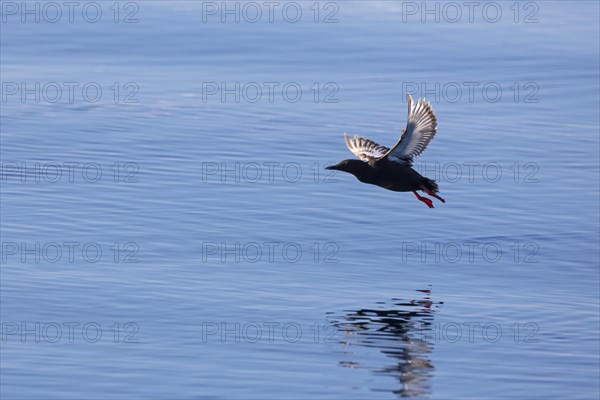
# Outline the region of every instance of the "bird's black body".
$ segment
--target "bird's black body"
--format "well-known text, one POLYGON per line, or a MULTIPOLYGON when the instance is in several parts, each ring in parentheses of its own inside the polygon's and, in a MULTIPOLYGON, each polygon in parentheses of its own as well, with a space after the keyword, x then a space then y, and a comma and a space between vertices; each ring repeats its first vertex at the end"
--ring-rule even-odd
POLYGON ((344 171, 353 175, 361 182, 376 185, 389 190, 399 192, 408 192, 420 190, 424 187, 435 193, 438 192, 438 187, 435 181, 421 175, 408 165, 404 165, 390 161, 385 158, 380 160, 374 160, 367 162, 352 159, 344 160, 334 166, 327 167, 327 169, 344 171))

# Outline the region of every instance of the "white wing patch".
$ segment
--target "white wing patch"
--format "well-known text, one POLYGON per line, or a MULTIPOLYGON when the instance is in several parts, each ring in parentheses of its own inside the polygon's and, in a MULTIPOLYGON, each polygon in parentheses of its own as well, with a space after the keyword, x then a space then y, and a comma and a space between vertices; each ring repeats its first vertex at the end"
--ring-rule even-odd
POLYGON ((382 146, 371 140, 356 135, 352 139, 346 132, 344 135, 347 146, 350 150, 355 155, 362 160, 367 162, 374 159, 378 159, 384 157, 390 150, 388 147, 382 146))
POLYGON ((401 137, 394 147, 387 153, 387 157, 392 161, 410 164, 412 160, 423 152, 436 133, 437 121, 431 105, 423 99, 419 99, 413 106, 412 96, 408 95, 408 115, 406 128, 403 132, 401 137))

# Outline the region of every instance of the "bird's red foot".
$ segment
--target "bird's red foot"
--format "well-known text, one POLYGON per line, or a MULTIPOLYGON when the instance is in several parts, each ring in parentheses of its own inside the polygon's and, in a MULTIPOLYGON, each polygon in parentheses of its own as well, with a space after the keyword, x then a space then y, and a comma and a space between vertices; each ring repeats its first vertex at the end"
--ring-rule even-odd
POLYGON ((424 192, 433 197, 434 197, 439 200, 443 203, 445 203, 445 199, 444 199, 424 186, 420 186, 420 187, 424 192))
POLYGON ((423 202, 430 208, 434 208, 433 203, 431 200, 425 197, 420 196, 416 191, 413 191, 413 192, 417 198, 419 200, 423 202))

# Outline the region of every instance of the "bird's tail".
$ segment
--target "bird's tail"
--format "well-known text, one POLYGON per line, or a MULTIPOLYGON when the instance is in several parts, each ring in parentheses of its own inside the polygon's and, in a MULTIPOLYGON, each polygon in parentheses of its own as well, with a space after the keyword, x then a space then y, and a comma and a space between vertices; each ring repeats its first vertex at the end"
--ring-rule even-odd
POLYGON ((423 186, 435 193, 439 192, 439 189, 437 184, 434 180, 427 178, 424 177, 423 180, 423 186))

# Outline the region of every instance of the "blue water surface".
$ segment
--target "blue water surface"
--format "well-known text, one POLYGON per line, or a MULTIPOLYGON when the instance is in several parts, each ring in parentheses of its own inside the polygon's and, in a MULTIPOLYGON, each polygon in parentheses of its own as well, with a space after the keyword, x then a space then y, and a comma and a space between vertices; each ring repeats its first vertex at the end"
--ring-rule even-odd
POLYGON ((79 2, 72 13, 61 3, 1 1, 1 233, 0 308, 2 320, 0 394, 3 399, 160 398, 254 399, 455 398, 593 399, 599 396, 599 91, 599 6, 595 1, 478 2, 471 14, 463 2, 281 1, 269 8, 264 2, 79 2), (406 120, 406 93, 430 100, 438 120, 438 134, 414 167, 437 182, 446 201, 429 210, 410 193, 397 193, 362 184, 350 175, 323 170, 325 166, 353 156, 345 147, 342 133, 361 134, 389 147, 395 143, 406 120))

